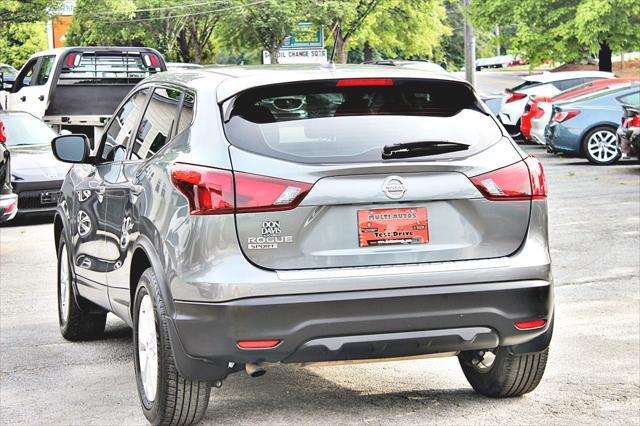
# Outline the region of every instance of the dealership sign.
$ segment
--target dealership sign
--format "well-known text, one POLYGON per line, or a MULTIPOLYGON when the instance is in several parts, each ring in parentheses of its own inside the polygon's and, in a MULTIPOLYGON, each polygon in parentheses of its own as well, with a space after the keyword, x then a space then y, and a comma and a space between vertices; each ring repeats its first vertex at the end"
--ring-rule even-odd
POLYGON ((291 35, 287 36, 283 42, 281 48, 284 49, 295 49, 324 48, 324 40, 323 27, 312 23, 304 22, 297 24, 296 28, 291 35))

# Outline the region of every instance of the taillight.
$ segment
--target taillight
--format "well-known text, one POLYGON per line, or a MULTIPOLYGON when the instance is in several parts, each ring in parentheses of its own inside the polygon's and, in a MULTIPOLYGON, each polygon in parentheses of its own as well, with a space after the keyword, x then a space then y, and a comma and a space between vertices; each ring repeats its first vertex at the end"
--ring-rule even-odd
POLYGON ((307 183, 252 174, 191 165, 182 163, 174 163, 171 167, 171 180, 173 184, 188 200, 191 215, 207 215, 290 210, 298 206, 313 185, 307 183))
POLYGON ((640 127, 640 115, 636 115, 634 116, 629 118, 627 127, 640 127))
POLYGON ((346 87, 369 86, 393 86, 395 82, 391 79, 381 78, 364 78, 362 79, 345 79, 337 81, 336 86, 339 87, 346 87))
POLYGON ((553 121, 558 122, 563 122, 568 120, 576 116, 580 113, 580 111, 572 110, 570 111, 563 111, 557 112, 553 118, 553 121))
POLYGON ((535 157, 529 156, 524 160, 513 164, 481 175, 475 176, 470 178, 471 181, 486 198, 493 201, 509 201, 539 199, 544 199, 547 195, 547 191, 546 182, 542 165, 535 157))
POLYGON ((280 211, 293 209, 301 202, 313 185, 312 184, 295 181, 239 172, 235 172, 236 209, 236 213, 274 211, 280 211))
POLYGON ((188 199, 190 214, 195 215, 207 215, 233 213, 234 209, 233 176, 231 171, 209 168, 187 164, 179 163, 174 163, 171 167, 171 183, 188 199))
POLYGON ((539 106, 538 106, 536 111, 534 115, 534 118, 538 119, 542 117, 544 114, 544 109, 543 109, 539 106))
POLYGON ((505 103, 510 103, 515 101, 520 100, 526 97, 527 95, 523 93, 515 92, 511 92, 509 98, 506 99, 505 103))
POLYGON ((529 170, 529 174, 531 183, 531 194, 533 199, 546 199, 548 193, 547 188, 546 178, 544 173, 544 169, 542 164, 535 156, 530 155, 523 161, 526 163, 529 170))

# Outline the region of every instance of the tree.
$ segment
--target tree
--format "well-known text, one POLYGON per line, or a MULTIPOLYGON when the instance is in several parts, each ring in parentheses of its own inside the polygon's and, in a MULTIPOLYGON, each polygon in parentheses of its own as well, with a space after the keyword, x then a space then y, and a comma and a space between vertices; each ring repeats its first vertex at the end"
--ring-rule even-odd
POLYGON ((149 46, 158 49, 167 59, 201 63, 214 55, 209 48, 213 33, 223 13, 235 4, 233 0, 223 1, 218 0, 209 2, 202 1, 197 3, 173 0, 78 0, 74 13, 74 20, 67 37, 69 43, 79 45, 120 45, 149 46))
POLYGON ((611 51, 637 50, 640 44, 640 34, 637 30, 640 24, 637 0, 550 0, 543 2, 536 0, 473 0, 470 12, 475 24, 486 29, 493 27, 497 24, 508 26, 514 24, 518 27, 512 39, 513 49, 527 58, 532 66, 539 64, 549 59, 567 61, 579 60, 595 52, 600 52, 600 70, 611 70, 611 51))
POLYGON ((413 57, 433 57, 436 48, 440 45, 442 37, 451 33, 451 29, 446 25, 446 10, 441 0, 386 0, 379 3, 368 19, 364 21, 361 28, 353 34, 352 43, 354 47, 362 47, 364 51, 364 61, 371 61, 373 49, 387 56, 408 58, 413 57))
POLYGON ((320 17, 316 19, 328 27, 335 46, 335 58, 338 63, 347 63, 347 54, 346 45, 354 34, 364 25, 365 21, 374 11, 380 2, 386 0, 319 0, 320 12, 320 17))
POLYGON ((0 62, 8 63, 18 67, 28 59, 35 51, 47 49, 47 40, 45 20, 59 8, 61 0, 1 0, 0 5, 0 62))
POLYGON ((50 16, 60 7, 61 0, 3 0, 0 3, 0 30, 6 25, 20 23, 32 23, 46 20, 50 16))
POLYGON ((46 49, 48 45, 47 40, 46 26, 44 22, 39 22, 31 23, 26 22, 10 24, 5 26, 0 31, 0 62, 10 64, 18 68, 35 52, 46 49))
POLYGON ((271 63, 276 65, 280 47, 285 38, 291 34, 296 24, 307 19, 307 10, 302 7, 311 5, 308 0, 289 0, 286 4, 278 0, 267 0, 260 3, 250 0, 235 0, 236 5, 235 9, 228 12, 221 30, 219 41, 229 47, 261 48, 269 51, 271 63))

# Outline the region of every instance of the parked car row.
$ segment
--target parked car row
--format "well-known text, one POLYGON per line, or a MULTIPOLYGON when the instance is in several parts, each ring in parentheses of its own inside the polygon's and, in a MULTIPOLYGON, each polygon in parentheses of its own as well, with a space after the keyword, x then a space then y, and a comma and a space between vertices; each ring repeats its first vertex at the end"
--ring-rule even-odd
MULTIPOLYGON (((500 108, 497 115, 512 136, 545 145, 549 151, 581 156, 593 164, 604 165, 616 163, 622 156, 622 142, 627 131, 617 131, 618 127, 625 126, 627 114, 640 105, 640 78, 616 78, 612 73, 574 71, 576 72, 546 73, 525 77, 524 82, 506 92, 502 97, 500 108)), ((633 146, 630 142, 625 145, 626 152, 630 155, 634 154, 633 146)), ((486 99, 486 101, 496 103, 495 99, 486 99)))

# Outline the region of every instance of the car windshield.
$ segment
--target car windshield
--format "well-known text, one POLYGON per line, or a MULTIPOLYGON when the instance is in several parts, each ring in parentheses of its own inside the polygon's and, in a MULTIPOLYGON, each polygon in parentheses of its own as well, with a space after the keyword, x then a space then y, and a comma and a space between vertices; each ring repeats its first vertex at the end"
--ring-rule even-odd
MULTIPOLYGON (((223 105, 226 136, 232 144, 245 150, 277 158, 306 163, 372 162, 381 160, 384 147, 397 144, 440 142, 469 145, 471 150, 455 155, 468 155, 485 143, 494 143, 502 136, 499 128, 478 103, 472 91, 466 84, 454 81, 379 79, 371 80, 357 79, 289 84, 262 87, 246 91, 223 105)), ((443 156, 433 156, 442 161, 443 156)))
POLYGON ((49 144, 57 134, 43 122, 35 117, 27 114, 0 114, 0 121, 4 126, 4 133, 7 139, 6 145, 10 147, 14 146, 37 145, 49 144))

